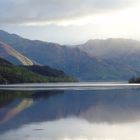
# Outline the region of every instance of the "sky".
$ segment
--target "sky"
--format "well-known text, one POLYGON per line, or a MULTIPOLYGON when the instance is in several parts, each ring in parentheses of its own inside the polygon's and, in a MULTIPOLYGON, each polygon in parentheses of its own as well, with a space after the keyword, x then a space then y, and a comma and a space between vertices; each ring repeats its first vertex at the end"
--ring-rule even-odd
POLYGON ((11 33, 15 33, 22 36, 30 39, 41 40, 49 42, 53 42, 63 44, 77 44, 85 42, 90 39, 95 39, 118 38, 129 38, 133 39, 140 40, 140 27, 139 29, 140 21, 140 0, 0 0, 0 29, 5 30, 11 33))

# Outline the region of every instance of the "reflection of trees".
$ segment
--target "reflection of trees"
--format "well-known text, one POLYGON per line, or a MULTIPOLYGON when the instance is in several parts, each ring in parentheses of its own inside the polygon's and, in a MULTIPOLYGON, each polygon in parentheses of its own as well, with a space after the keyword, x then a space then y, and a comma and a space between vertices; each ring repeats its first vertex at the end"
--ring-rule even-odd
POLYGON ((28 97, 29 99, 33 93, 34 92, 27 92, 29 93, 22 91, 0 91, 0 107, 10 104, 13 100, 18 99, 23 99, 28 97))
POLYGON ((40 98, 48 98, 52 96, 59 95, 57 94, 61 94, 64 92, 62 91, 0 91, 0 108, 6 105, 7 105, 13 101, 17 99, 20 100, 22 100, 26 98, 33 98, 31 99, 36 100, 40 98))

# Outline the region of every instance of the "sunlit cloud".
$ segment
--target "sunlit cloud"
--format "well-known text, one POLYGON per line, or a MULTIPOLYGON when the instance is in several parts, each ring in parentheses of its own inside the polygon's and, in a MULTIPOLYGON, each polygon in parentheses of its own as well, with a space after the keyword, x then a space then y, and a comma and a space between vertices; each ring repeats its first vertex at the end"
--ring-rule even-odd
POLYGON ((55 42, 63 44, 76 44, 80 42, 84 42, 89 39, 100 38, 98 39, 115 38, 129 38, 136 39, 140 40, 140 31, 139 27, 140 21, 140 0, 83 0, 81 3, 81 0, 69 0, 71 1, 63 0, 5 0, 0 2, 0 27, 5 30, 12 32, 31 39, 37 39, 51 42, 55 42))
POLYGON ((5 1, 0 1, 0 24, 23 24, 23 23, 31 25, 39 25, 39 26, 43 25, 54 24, 56 20, 62 20, 60 24, 69 24, 65 21, 72 23, 70 19, 76 18, 85 17, 90 14, 93 15, 105 13, 115 11, 129 7, 137 4, 139 0, 103 0, 105 1, 99 0, 83 0, 81 3, 81 0, 72 0, 70 1, 64 0, 17 0, 3 0, 5 1), (6 12, 9 11, 11 12, 6 12))
POLYGON ((64 19, 57 20, 43 21, 37 21, 22 23, 19 25, 26 26, 46 26, 50 25, 63 26, 85 26, 90 24, 91 25, 101 24, 105 26, 106 24, 113 25, 113 24, 118 25, 135 25, 133 26, 139 25, 140 21, 140 14, 139 16, 140 10, 140 5, 137 5, 137 6, 130 8, 129 8, 115 12, 111 12, 103 14, 89 14, 85 16, 81 16, 76 18, 64 19))

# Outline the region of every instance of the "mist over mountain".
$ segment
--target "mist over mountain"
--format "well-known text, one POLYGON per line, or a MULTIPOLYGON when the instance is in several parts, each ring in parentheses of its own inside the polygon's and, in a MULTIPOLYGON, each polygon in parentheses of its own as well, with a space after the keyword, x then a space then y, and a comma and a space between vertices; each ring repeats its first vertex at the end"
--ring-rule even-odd
POLYGON ((101 60, 107 63, 109 63, 113 65, 119 66, 122 68, 124 68, 137 71, 138 70, 139 72, 140 66, 140 42, 135 40, 127 39, 108 39, 106 40, 90 40, 84 44, 78 46, 81 50, 85 52, 91 57, 96 57, 96 58, 101 60))
POLYGON ((90 40, 84 44, 78 45, 71 47, 58 44, 54 43, 50 43, 36 40, 32 40, 26 39, 14 34, 10 34, 6 32, 1 30, 0 33, 0 40, 6 43, 16 50, 24 55, 30 59, 42 65, 46 65, 50 66, 54 68, 60 69, 67 73, 67 74, 77 78, 83 81, 103 81, 108 80, 106 81, 121 80, 127 80, 133 76, 137 76, 140 75, 140 42, 134 40, 126 39, 118 39, 96 40, 90 40))
POLYGON ((115 39, 109 38, 111 39, 101 40, 97 40, 99 39, 94 40, 90 40, 88 41, 84 44, 78 46, 78 47, 92 57, 94 57, 102 59, 107 59, 119 57, 121 56, 122 57, 127 57, 132 55, 132 56, 137 54, 138 52, 139 54, 140 48, 140 42, 135 40, 127 39, 120 39, 122 38, 115 39))

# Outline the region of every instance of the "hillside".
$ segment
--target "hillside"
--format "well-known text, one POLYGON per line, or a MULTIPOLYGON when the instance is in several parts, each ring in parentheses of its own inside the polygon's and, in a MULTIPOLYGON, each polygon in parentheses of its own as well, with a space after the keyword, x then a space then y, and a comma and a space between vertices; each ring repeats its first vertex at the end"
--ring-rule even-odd
POLYGON ((54 69, 49 67, 50 66, 42 66, 35 65, 31 66, 25 66, 23 67, 33 72, 37 73, 41 75, 55 77, 65 77, 65 73, 63 71, 54 69))
POLYGON ((1 67, 4 66, 8 66, 6 67, 11 66, 12 66, 12 63, 8 62, 8 61, 1 58, 0 59, 0 65, 1 67))
POLYGON ((102 61, 103 62, 112 66, 122 74, 120 75, 125 75, 125 73, 129 74, 131 76, 127 78, 130 79, 130 77, 137 76, 136 77, 140 75, 140 42, 135 40, 127 39, 107 39, 105 40, 90 40, 84 44, 78 46, 81 50, 85 52, 86 54, 92 58, 95 58, 102 61))
POLYGON ((78 45, 71 47, 65 45, 65 46, 58 44, 26 39, 14 34, 10 34, 4 31, 0 31, 0 39, 5 42, 19 52, 26 56, 30 59, 35 61, 42 65, 47 65, 54 68, 63 70, 66 73, 82 81, 102 81, 127 80, 134 76, 140 76, 140 42, 134 40, 126 39, 118 39, 96 40, 90 40, 83 44, 78 45))
MULTIPOLYGON (((46 73, 45 75, 42 73, 37 72, 39 71, 34 70, 34 72, 29 70, 28 68, 23 67, 19 66, 15 66, 13 65, 9 62, 3 59, 0 59, 0 84, 6 84, 23 83, 36 83, 53 82, 60 82, 67 81, 71 82, 69 81, 74 81, 74 79, 68 76, 63 73, 63 75, 58 75, 59 71, 55 70, 55 72, 57 72, 55 76, 48 72, 48 76, 46 73)), ((47 71, 47 67, 46 70, 44 67, 44 71, 47 71)), ((33 66, 30 66, 30 69, 32 69, 31 67, 33 66)), ((38 70, 39 68, 41 66, 38 66, 38 70)), ((48 69, 51 70, 51 68, 48 69)), ((41 67, 40 69, 42 69, 41 67)))
POLYGON ((9 62, 13 62, 17 64, 29 65, 33 65, 33 62, 31 60, 24 56, 20 53, 18 52, 10 46, 6 44, 1 41, 0 42, 0 57, 4 58, 5 59, 11 61, 9 62))

